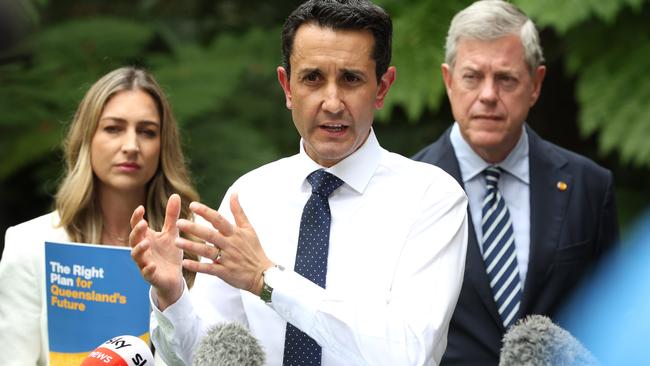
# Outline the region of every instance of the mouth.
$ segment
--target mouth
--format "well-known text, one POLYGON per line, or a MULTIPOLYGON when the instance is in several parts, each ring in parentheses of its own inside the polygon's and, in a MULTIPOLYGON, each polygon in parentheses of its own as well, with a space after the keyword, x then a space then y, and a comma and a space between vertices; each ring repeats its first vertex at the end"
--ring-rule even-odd
POLYGON ((117 167, 122 170, 125 171, 135 171, 140 169, 140 165, 136 163, 132 162, 127 162, 123 163, 117 164, 117 167))
POLYGON ((334 123, 330 124, 323 124, 318 127, 332 133, 339 133, 346 130, 349 126, 343 124, 339 124, 334 123))
POLYGON ((472 116, 472 119, 489 120, 498 121, 496 120, 500 120, 504 119, 500 116, 496 115, 476 115, 472 116))

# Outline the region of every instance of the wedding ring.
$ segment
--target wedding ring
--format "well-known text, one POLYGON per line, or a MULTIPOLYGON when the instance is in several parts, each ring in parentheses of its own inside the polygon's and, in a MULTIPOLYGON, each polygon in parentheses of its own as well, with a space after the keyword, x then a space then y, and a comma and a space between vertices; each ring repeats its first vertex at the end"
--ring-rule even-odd
POLYGON ((213 259, 213 262, 218 263, 221 258, 222 254, 222 250, 221 248, 217 248, 218 250, 216 255, 213 259))

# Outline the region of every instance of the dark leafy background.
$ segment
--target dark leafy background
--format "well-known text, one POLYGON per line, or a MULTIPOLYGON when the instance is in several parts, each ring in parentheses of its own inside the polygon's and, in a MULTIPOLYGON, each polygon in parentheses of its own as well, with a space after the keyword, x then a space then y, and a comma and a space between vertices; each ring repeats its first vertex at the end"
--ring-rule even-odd
MULTIPOLYGON (((280 62, 280 28, 286 16, 300 2, 292 1, 132 0, 84 0, 2 0, 0 8, 0 230, 49 211, 62 169, 61 138, 84 92, 98 77, 121 65, 140 65, 150 68, 167 92, 182 130, 185 150, 203 201, 217 207, 226 188, 242 173, 282 156, 296 153, 298 140, 277 81, 275 69, 280 62)), ((540 26, 548 70, 541 99, 528 118, 530 123, 544 138, 588 156, 615 172, 621 224, 625 228, 650 202, 650 79, 646 74, 650 51, 650 0, 547 0, 515 0, 540 26)), ((440 74, 445 34, 452 15, 470 1, 384 0, 379 2, 393 15, 395 29, 393 62, 398 68, 397 81, 389 95, 386 107, 379 113, 375 128, 384 147, 408 156, 435 139, 452 121, 440 74)))

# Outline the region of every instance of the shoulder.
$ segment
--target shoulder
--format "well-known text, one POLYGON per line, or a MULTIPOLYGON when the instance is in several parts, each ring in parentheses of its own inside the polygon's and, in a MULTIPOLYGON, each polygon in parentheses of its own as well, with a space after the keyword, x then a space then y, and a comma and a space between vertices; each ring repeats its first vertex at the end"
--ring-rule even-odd
MULTIPOLYGON (((54 211, 49 213, 18 224, 7 229, 7 232, 10 233, 18 232, 31 233, 35 230, 44 230, 47 232, 54 232, 60 229, 58 228, 59 220, 60 222, 58 212, 54 211)), ((63 230, 62 228, 59 230, 63 230)))
POLYGON ((385 170, 385 174, 379 175, 395 181, 402 187, 402 190, 428 190, 433 187, 441 193, 454 193, 460 195, 464 195, 463 189, 454 178, 445 171, 439 167, 423 161, 416 161, 395 153, 384 151, 384 155, 379 169, 385 170))
POLYGON ((240 186, 255 183, 263 183, 263 182, 275 179, 280 179, 292 171, 298 156, 294 154, 293 156, 285 157, 260 166, 240 176, 233 184, 233 186, 240 186))
POLYGON ((531 154, 537 153, 562 164, 562 169, 575 176, 584 177, 587 183, 594 183, 609 182, 612 178, 612 174, 610 170, 601 166, 587 157, 561 147, 536 136, 539 147, 533 150, 531 145, 531 154))
POLYGON ((8 228, 5 234, 5 252, 12 250, 14 246, 20 247, 22 251, 30 251, 40 247, 45 240, 53 240, 68 241, 68 238, 63 228, 58 226, 60 220, 57 212, 54 211, 8 228))
POLYGON ((68 241, 64 228, 58 228, 59 218, 56 212, 51 213, 35 218, 12 227, 8 228, 5 234, 5 245, 0 264, 0 276, 4 281, 10 278, 37 278, 44 256, 44 243, 46 240, 61 241, 68 241))
POLYGON ((444 153, 451 149, 451 142, 449 136, 451 130, 451 126, 435 141, 419 151, 411 158, 418 161, 422 161, 430 163, 435 163, 440 160, 444 153))

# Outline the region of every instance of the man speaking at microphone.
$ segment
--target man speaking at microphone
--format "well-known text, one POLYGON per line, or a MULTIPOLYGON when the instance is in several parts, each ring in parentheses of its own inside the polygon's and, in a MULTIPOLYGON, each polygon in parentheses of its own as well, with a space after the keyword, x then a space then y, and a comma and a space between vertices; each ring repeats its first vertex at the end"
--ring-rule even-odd
POLYGON ((448 325, 461 287, 467 240, 467 199, 457 182, 439 168, 394 154, 381 148, 372 129, 374 110, 381 108, 395 77, 395 67, 390 67, 392 23, 385 11, 366 0, 312 0, 300 5, 287 19, 282 34, 283 65, 276 72, 301 140, 299 153, 261 167, 239 178, 228 191, 218 212, 200 203, 191 203, 192 212, 207 221, 207 226, 178 219, 179 197, 170 197, 163 230, 157 233, 148 228, 141 206, 133 212, 131 240, 133 258, 152 287, 152 340, 168 364, 190 364, 198 344, 213 324, 230 321, 242 323, 261 341, 268 365, 438 365, 445 348, 448 325), (199 273, 191 292, 187 290, 181 275, 182 267, 199 273), (204 257, 203 262, 183 261, 181 248, 204 257), (208 245, 179 238, 179 231, 204 240, 208 245))

